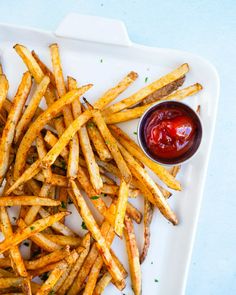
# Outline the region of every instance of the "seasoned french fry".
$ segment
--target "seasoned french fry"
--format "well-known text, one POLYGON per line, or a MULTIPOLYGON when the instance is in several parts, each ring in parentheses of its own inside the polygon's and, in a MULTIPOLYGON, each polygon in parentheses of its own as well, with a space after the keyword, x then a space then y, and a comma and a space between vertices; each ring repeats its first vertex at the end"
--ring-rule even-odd
POLYGON ((13 278, 12 277, 8 278, 4 277, 6 278, 0 278, 0 289, 5 289, 15 287, 19 287, 21 286, 23 282, 23 278, 19 277, 13 278))
POLYGON ((16 127, 14 141, 16 143, 21 139, 24 133, 28 127, 32 119, 33 118, 39 104, 45 93, 47 88, 50 81, 48 77, 46 76, 45 76, 37 87, 28 105, 23 114, 16 127))
POLYGON ((182 89, 176 91, 167 96, 164 97, 160 100, 181 100, 189 96, 191 96, 199 92, 203 88, 201 84, 197 83, 196 83, 192 85, 182 89))
MULTIPOLYGON (((48 183, 54 186, 64 187, 68 187, 68 178, 66 176, 55 174, 53 173, 49 180, 48 179, 48 183)), ((44 177, 42 173, 40 171, 38 174, 34 176, 34 179, 39 181, 44 182, 44 177)), ((48 169, 47 167, 46 169, 48 169)))
POLYGON ((6 97, 8 92, 9 86, 8 81, 5 75, 1 73, 0 76, 0 110, 2 109, 3 105, 6 100, 6 97))
POLYGON ((58 206, 62 203, 61 202, 57 200, 53 200, 49 198, 45 198, 33 196, 2 196, 0 199, 0 207, 2 206, 6 207, 7 206, 32 206, 36 205, 43 206, 58 206))
MULTIPOLYGON (((22 172, 24 168, 28 151, 35 138, 40 131, 44 126, 46 124, 60 112, 66 105, 71 103, 75 99, 80 96, 92 86, 91 83, 90 85, 84 86, 76 90, 69 92, 55 102, 36 119, 31 125, 27 131, 20 144, 16 156, 14 170, 14 179, 18 179, 22 172)), ((67 144, 70 141, 68 140, 67 144)))
MULTIPOLYGON (((28 275, 20 252, 18 247, 16 246, 10 249, 9 253, 13 263, 14 267, 19 275, 23 277, 25 277, 28 275)), ((6 208, 1 207, 0 210, 1 230, 6 240, 7 238, 11 239, 13 232, 11 223, 9 219, 8 213, 6 209, 6 208)))
POLYGON ((100 112, 96 110, 94 110, 90 112, 92 112, 94 120, 100 131, 117 165, 126 183, 129 183, 131 180, 131 175, 130 171, 125 162, 117 146, 116 141, 112 135, 111 134, 105 123, 103 118, 100 112))
MULTIPOLYGON (((45 141, 52 147, 57 143, 58 139, 51 131, 47 130, 46 134, 44 138, 45 141)), ((63 158, 67 161, 68 157, 68 151, 66 148, 62 150, 61 153, 60 153, 63 158)))
POLYGON ((129 97, 124 99, 117 103, 107 108, 103 111, 103 115, 105 115, 118 112, 131 106, 141 101, 147 96, 166 85, 178 79, 186 74, 189 70, 189 66, 185 63, 178 68, 166 75, 157 80, 145 87, 141 89, 140 90, 129 97))
POLYGON ((28 72, 24 73, 16 94, 13 100, 13 102, 12 107, 8 115, 7 121, 3 131, 0 146, 0 182, 2 182, 5 174, 7 170, 9 163, 10 151, 14 136, 15 129, 20 117, 22 110, 31 88, 32 83, 32 79, 30 74, 31 73, 28 72))
POLYGON ((117 143, 121 152, 128 164, 131 170, 135 177, 136 177, 140 180, 139 181, 146 185, 147 189, 151 192, 152 196, 153 197, 148 200, 153 204, 158 207, 162 214, 171 222, 175 225, 179 223, 176 216, 169 206, 160 190, 151 178, 143 168, 136 162, 132 156, 123 146, 118 143, 117 143))
POLYGON ((124 91, 137 79, 138 75, 138 74, 132 71, 126 75, 116 86, 110 89, 101 96, 99 100, 95 102, 94 107, 95 109, 99 109, 102 110, 120 94, 124 91))
POLYGON ((180 190, 181 190, 181 187, 179 182, 162 166, 156 163, 151 160, 143 153, 138 145, 131 139, 130 139, 128 135, 118 127, 113 125, 109 127, 113 134, 116 138, 127 150, 127 151, 140 160, 152 170, 166 185, 173 189, 180 190))
POLYGON ((101 277, 96 286, 93 294, 96 295, 101 295, 109 283, 111 282, 112 278, 109 272, 105 272, 103 276, 101 277))
POLYGON ((127 252, 128 256, 129 265, 131 277, 132 287, 133 290, 135 295, 140 295, 142 287, 141 286, 141 268, 139 260, 139 253, 136 240, 133 226, 132 222, 130 218, 126 216, 125 219, 125 225, 124 234, 126 245, 127 252))
MULTIPOLYGON (((104 184, 101 190, 101 191, 103 194, 114 195, 118 195, 119 193, 119 187, 116 185, 104 184)), ((128 194, 128 196, 132 198, 136 198, 140 192, 138 189, 129 189, 128 194)))
POLYGON ((0 253, 2 253, 15 246, 22 242, 24 240, 32 236, 50 226, 54 223, 58 221, 63 217, 69 214, 68 212, 61 212, 54 215, 47 217, 43 219, 40 219, 23 229, 21 229, 15 233, 9 238, 5 239, 4 241, 0 243, 0 253))
POLYGON ((176 165, 178 166, 174 166, 169 170, 170 174, 172 174, 175 178, 179 172, 181 168, 181 165, 176 165))
POLYGON ((48 234, 44 233, 43 235, 48 239, 58 244, 58 245, 65 246, 67 245, 71 247, 75 247, 79 246, 81 242, 81 238, 77 236, 66 236, 60 235, 48 234))
POLYGON ((154 209, 153 205, 145 198, 144 201, 144 243, 140 257, 140 263, 141 265, 144 261, 147 255, 148 250, 150 245, 150 225, 152 220, 154 209))
POLYGON ((124 221, 127 205, 129 193, 129 187, 126 182, 122 179, 121 180, 118 197, 116 208, 116 213, 115 218, 114 229, 117 235, 121 237, 122 237, 123 233, 124 221))
POLYGON ((96 241, 97 243, 96 242, 97 247, 103 258, 104 262, 106 265, 113 278, 115 283, 117 282, 122 290, 123 287, 124 289, 125 283, 123 277, 119 269, 114 261, 106 244, 105 240, 100 231, 98 226, 91 213, 87 206, 87 205, 84 199, 80 193, 74 181, 71 181, 71 184, 74 195, 74 200, 77 205, 80 209, 80 213, 87 227, 91 233, 91 234, 96 241))
POLYGON ((80 254, 74 265, 72 266, 68 275, 60 289, 58 291, 58 295, 64 295, 73 283, 86 258, 88 254, 90 247, 90 234, 86 234, 82 241, 81 245, 84 249, 80 254))

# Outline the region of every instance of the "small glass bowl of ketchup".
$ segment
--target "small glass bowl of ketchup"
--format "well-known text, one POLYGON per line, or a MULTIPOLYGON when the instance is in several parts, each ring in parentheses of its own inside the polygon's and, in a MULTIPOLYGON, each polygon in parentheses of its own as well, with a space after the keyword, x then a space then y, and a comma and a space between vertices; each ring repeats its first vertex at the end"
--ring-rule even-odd
POLYGON ((159 102, 148 109, 141 117, 138 128, 138 140, 141 147, 147 156, 153 160, 161 164, 174 165, 182 163, 190 159, 197 151, 200 145, 202 137, 202 126, 200 118, 196 112, 186 104, 176 101, 165 101, 163 102, 159 102))

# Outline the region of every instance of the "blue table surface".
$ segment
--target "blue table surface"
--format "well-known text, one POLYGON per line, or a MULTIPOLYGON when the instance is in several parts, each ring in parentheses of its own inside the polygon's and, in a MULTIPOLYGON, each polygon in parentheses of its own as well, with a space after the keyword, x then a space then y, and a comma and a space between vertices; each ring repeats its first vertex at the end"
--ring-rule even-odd
POLYGON ((236 294, 236 223, 234 218, 236 213, 235 169, 236 157, 235 149, 236 141, 235 133, 236 105, 236 66, 235 59, 236 37, 236 2, 232 0, 221 1, 217 0, 175 0, 169 1, 151 0, 147 1, 103 0, 82 0, 78 1, 72 0, 50 1, 42 0, 0 1, 1 22, 30 26, 48 30, 54 30, 65 15, 69 12, 75 12, 120 19, 124 21, 127 27, 130 38, 135 42, 152 46, 182 49, 201 55, 211 61, 217 67, 221 81, 221 90, 217 125, 204 194, 201 212, 189 275, 186 293, 188 295, 231 295, 236 294))

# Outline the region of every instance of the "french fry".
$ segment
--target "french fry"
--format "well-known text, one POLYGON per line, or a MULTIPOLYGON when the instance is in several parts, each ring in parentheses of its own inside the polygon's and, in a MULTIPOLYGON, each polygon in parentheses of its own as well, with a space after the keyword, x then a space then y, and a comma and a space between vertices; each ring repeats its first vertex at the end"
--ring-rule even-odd
POLYGON ((100 112, 96 110, 93 110, 92 112, 94 120, 104 139, 117 165, 126 183, 129 183, 131 180, 131 175, 130 171, 125 162, 117 146, 116 141, 112 135, 111 134, 105 123, 103 118, 100 112))
POLYGON ((26 268, 29 270, 33 270, 44 267, 45 266, 49 264, 55 263, 63 259, 70 254, 69 247, 70 246, 67 246, 62 249, 58 250, 57 250, 41 257, 37 259, 28 261, 25 262, 26 268))
POLYGON ((96 285, 95 289, 93 294, 96 295, 101 295, 110 282, 111 282, 112 278, 109 272, 105 272, 96 285))
POLYGON ((105 115, 118 112, 122 110, 132 106, 138 103, 144 99, 144 98, 152 93, 157 90, 174 81, 185 75, 189 70, 189 66, 185 63, 178 68, 166 75, 157 80, 145 87, 141 89, 140 90, 129 97, 124 99, 117 103, 107 108, 103 111, 103 115, 105 115))
POLYGON ((144 261, 147 255, 148 250, 150 245, 150 225, 152 220, 154 209, 153 205, 145 198, 144 201, 144 243, 140 257, 140 263, 141 265, 144 261))
MULTIPOLYGON (((81 289, 85 280, 89 274, 90 270, 98 257, 99 257, 99 253, 97 249, 96 244, 94 243, 85 260, 79 272, 77 271, 76 275, 71 282, 69 287, 71 288, 68 291, 68 295, 74 295, 78 293, 81 289)), ((105 239, 106 237, 106 242, 110 242, 113 240, 114 236, 114 232, 109 223, 104 221, 100 229, 102 234, 105 239)))
POLYGON ((113 258, 117 264, 118 267, 122 273, 124 278, 126 278, 128 275, 128 273, 121 262, 118 258, 115 253, 112 249, 111 250, 110 248, 111 254, 113 258))
POLYGON ((126 246, 128 257, 130 272, 131 276, 132 288, 134 292, 135 295, 140 295, 142 287, 141 286, 141 268, 139 260, 139 253, 136 240, 133 226, 132 222, 130 218, 126 216, 125 219, 124 237, 125 237, 126 246))
POLYGON ((10 277, 11 278, 4 277, 6 278, 0 278, 0 289, 4 289, 16 287, 19 288, 22 284, 23 282, 23 278, 19 277, 14 278, 10 277))
MULTIPOLYGON (((18 247, 16 246, 10 249, 9 253, 13 263, 13 265, 17 272, 20 276, 25 277, 28 275, 20 252, 18 247)), ((6 208, 1 207, 0 210, 1 230, 6 240, 7 238, 11 239, 13 232, 11 223, 9 219, 8 213, 6 209, 6 208)))
MULTIPOLYGON (((80 88, 76 90, 69 92, 55 102, 36 119, 31 125, 25 134, 19 146, 16 156, 14 170, 14 179, 18 179, 22 172, 24 168, 28 151, 33 142, 37 135, 41 130, 44 126, 46 124, 60 112, 66 105, 71 103, 75 99, 80 96, 92 86, 88 85, 80 88)), ((70 141, 68 140, 67 144, 70 141)))
POLYGON ((3 105, 6 100, 7 95, 9 87, 9 84, 7 79, 5 75, 1 73, 0 76, 0 110, 2 109, 3 105))
POLYGON ((2 182, 8 167, 9 163, 10 151, 14 136, 15 129, 20 117, 22 110, 31 88, 32 83, 32 79, 30 74, 31 73, 28 72, 24 73, 16 94, 13 100, 12 108, 11 109, 8 115, 7 121, 2 134, 0 146, 0 182, 2 182))
POLYGON ((113 125, 109 127, 113 134, 116 138, 127 150, 131 154, 140 160, 152 170, 167 186, 173 189, 177 190, 181 190, 181 187, 179 182, 162 166, 156 163, 151 160, 143 153, 138 145, 131 139, 130 139, 128 135, 118 127, 113 125))
POLYGON ((32 51, 31 52, 31 53, 33 57, 36 61, 39 66, 44 74, 45 75, 49 77, 50 79, 50 81, 55 88, 56 86, 56 84, 54 75, 50 69, 45 65, 39 57, 34 50, 32 51))
MULTIPOLYGON (((108 184, 104 184, 101 190, 101 191, 103 194, 114 195, 118 195, 119 193, 119 186, 112 184, 114 185, 108 184)), ((128 194, 128 196, 132 198, 136 198, 140 192, 138 189, 129 189, 128 194)))
POLYGON ((87 227, 91 233, 91 234, 96 241, 98 243, 96 243, 98 250, 101 254, 109 272, 110 272, 113 278, 115 283, 119 283, 120 289, 124 288, 125 284, 123 277, 119 269, 114 261, 106 244, 105 240, 100 231, 98 226, 91 213, 87 206, 87 205, 79 191, 74 181, 71 181, 71 184, 74 195, 74 201, 80 209, 80 213, 87 227))
POLYGON ((14 141, 16 143, 21 139, 24 133, 28 127, 32 119, 33 118, 39 104, 45 93, 47 88, 50 81, 48 77, 46 76, 45 76, 37 87, 28 105, 23 114, 16 127, 14 141))
MULTIPOLYGON (((68 227, 62 223, 58 221, 55 221, 51 226, 53 229, 59 233, 63 234, 65 236, 75 236, 75 233, 68 227)), ((45 209, 41 208, 39 211, 40 216, 44 219, 46 218, 50 218, 51 216, 45 209)), ((64 211, 65 215, 63 216, 69 215, 65 213, 67 212, 66 211, 64 211)))
MULTIPOLYGON (((47 143, 52 147, 57 143, 58 139, 51 131, 47 130, 46 134, 44 138, 44 139, 46 142, 47 143)), ((62 150, 60 154, 67 162, 68 158, 68 151, 66 148, 62 150)))
POLYGON ((48 239, 52 241, 53 242, 57 243, 58 245, 65 246, 67 245, 74 248, 75 247, 79 246, 81 242, 81 238, 77 236, 66 236, 60 235, 48 234, 44 233, 43 235, 48 239))
POLYGON ((179 172, 181 168, 181 165, 176 165, 178 166, 173 166, 169 171, 169 173, 173 175, 175 178, 179 172))
POLYGON ((0 207, 5 206, 3 207, 12 206, 32 206, 36 205, 43 206, 58 206, 62 203, 61 202, 57 200, 53 200, 49 198, 45 198, 33 196, 2 196, 0 199, 0 207))
POLYGON ((108 104, 118 97, 118 95, 122 93, 124 91, 137 79, 138 75, 138 74, 132 71, 126 75, 116 86, 110 89, 101 96, 98 101, 95 102, 94 107, 95 109, 99 109, 101 110, 105 108, 108 104))
POLYGON ((71 268, 69 273, 63 284, 59 290, 58 291, 58 295, 60 295, 65 294, 70 287, 73 283, 86 258, 88 254, 90 247, 90 234, 86 234, 82 241, 81 245, 84 249, 80 254, 78 258, 74 264, 71 268))
POLYGON ((137 179, 145 185, 147 189, 151 192, 152 196, 151 199, 149 194, 149 201, 159 208, 160 212, 174 225, 178 224, 178 221, 176 216, 169 206, 160 190, 151 178, 143 168, 136 162, 132 156, 123 146, 118 143, 119 148, 121 152, 128 164, 132 172, 137 179))
POLYGON ((122 179, 120 184, 118 198, 116 208, 116 213, 115 218, 114 229, 117 235, 121 237, 122 237, 123 233, 124 221, 127 205, 129 193, 129 187, 126 182, 122 179))
POLYGON ((54 215, 47 217, 43 219, 40 219, 23 229, 21 229, 15 233, 9 238, 5 239, 4 241, 0 243, 0 253, 2 253, 15 246, 22 242, 24 240, 32 236, 50 226, 54 223, 58 221, 63 217, 69 214, 68 212, 61 212, 54 215))
MULTIPOLYGON (((55 174, 53 173, 51 177, 50 178, 49 180, 48 178, 48 183, 53 186, 66 187, 68 187, 68 178, 66 176, 55 174)), ((34 176, 34 179, 39 181, 44 182, 44 177, 42 173, 40 171, 38 174, 34 176)), ((48 169, 47 167, 46 169, 48 169)))

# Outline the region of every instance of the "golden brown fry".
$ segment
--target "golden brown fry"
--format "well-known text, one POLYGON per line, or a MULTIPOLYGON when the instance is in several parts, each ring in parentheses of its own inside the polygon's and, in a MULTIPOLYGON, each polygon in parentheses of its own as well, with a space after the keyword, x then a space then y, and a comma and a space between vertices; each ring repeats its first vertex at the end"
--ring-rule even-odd
MULTIPOLYGON (((27 276, 27 272, 20 252, 18 247, 16 246, 14 247, 12 247, 9 252, 10 257, 13 263, 14 268, 19 275, 23 277, 25 277, 27 276)), ((9 219, 8 213, 6 209, 6 208, 1 207, 0 210, 1 230, 6 240, 7 239, 11 239, 13 232, 11 223, 9 219)))
POLYGON ((57 213, 54 215, 50 216, 43 219, 40 219, 23 229, 21 229, 15 233, 9 238, 5 239, 4 241, 0 243, 0 253, 2 253, 15 246, 22 242, 24 240, 32 236, 50 226, 61 219, 63 217, 69 214, 68 212, 59 212, 61 213, 57 213))
POLYGON ((131 173, 119 150, 117 146, 116 141, 112 135, 111 134, 105 123, 103 118, 100 112, 96 110, 93 110, 92 112, 94 120, 100 131, 117 165, 126 183, 129 183, 131 180, 131 173))
POLYGON ((182 89, 178 90, 174 92, 169 95, 162 98, 160 99, 163 100, 181 100, 189 96, 191 96, 199 92, 203 88, 201 84, 197 83, 196 83, 192 85, 182 89))
POLYGON ((175 178, 179 172, 181 168, 181 165, 176 165, 178 166, 173 166, 169 171, 169 173, 173 175, 175 178))
POLYGON ((23 282, 23 278, 21 277, 11 278, 13 277, 6 278, 8 277, 3 277, 5 278, 0 278, 0 289, 5 289, 13 287, 19 287, 21 286, 23 282))
POLYGON ((3 105, 6 100, 7 92, 8 94, 9 85, 8 81, 5 75, 4 74, 0 74, 0 110, 2 109, 3 105))
POLYGON ((46 76, 45 76, 37 87, 28 105, 23 114, 16 127, 14 141, 16 143, 20 140, 31 122, 34 116, 38 106, 45 93, 47 88, 50 81, 48 77, 46 76))
POLYGON ((116 255, 112 249, 110 249, 111 253, 111 254, 113 258, 117 264, 118 267, 122 273, 124 278, 126 278, 128 275, 128 273, 121 262, 116 255))
POLYGON ((56 86, 56 84, 54 75, 50 69, 45 65, 39 57, 34 50, 31 53, 34 58, 35 59, 37 63, 40 67, 44 74, 45 75, 49 77, 50 79, 50 81, 55 88, 56 86))
POLYGON ((49 254, 42 256, 39 258, 34 260, 26 261, 25 263, 26 267, 28 270, 32 270, 36 269, 41 268, 49 264, 57 262, 63 259, 70 254, 69 247, 70 246, 66 246, 65 248, 52 252, 49 254))
POLYGON ((112 278, 109 272, 105 272, 103 276, 100 279, 96 285, 93 295, 101 295, 107 286, 112 280, 112 278))
POLYGON ((91 234, 96 241, 97 242, 96 244, 99 251, 103 258, 104 262, 106 265, 108 270, 111 274, 113 278, 115 283, 117 282, 120 286, 121 284, 121 290, 125 285, 125 281, 124 283, 123 277, 119 269, 113 259, 108 248, 104 238, 101 233, 97 224, 86 203, 84 199, 80 193, 74 181, 71 181, 71 184, 74 195, 74 200, 72 200, 76 203, 80 210, 80 214, 84 221, 88 229, 91 233, 91 234))
POLYGON ((0 182, 2 182, 4 176, 7 170, 9 163, 9 159, 11 147, 13 141, 15 129, 20 117, 23 108, 26 100, 30 91, 32 83, 32 79, 30 74, 31 73, 28 72, 24 73, 16 94, 13 100, 13 102, 12 107, 8 115, 7 121, 3 131, 0 146, 0 182))
MULTIPOLYGON (((114 195, 118 195, 119 193, 119 188, 118 186, 113 184, 114 185, 108 184, 104 184, 101 190, 102 193, 105 194, 114 195)), ((136 198, 140 192, 138 189, 129 189, 128 194, 128 196, 132 198, 136 198)))
MULTIPOLYGON (((36 146, 38 154, 40 160, 44 159, 43 158, 47 153, 46 146, 45 148, 44 140, 40 132, 36 139, 36 146)), ((44 180, 47 184, 49 182, 52 176, 52 172, 50 167, 42 170, 44 178, 44 180)))
POLYGON ((132 222, 130 218, 126 216, 125 219, 125 225, 124 234, 126 245, 127 252, 128 256, 129 265, 131 277, 132 287, 133 290, 135 295, 140 295, 142 287, 141 286, 141 268, 139 260, 139 253, 136 240, 133 226, 132 222))
POLYGON ((48 234, 44 233, 43 235, 48 239, 58 244, 58 245, 65 246, 67 245, 71 247, 75 247, 79 246, 81 242, 81 238, 77 236, 66 236, 60 235, 48 234))
POLYGON ((181 187, 179 182, 162 166, 156 163, 151 160, 145 155, 137 144, 131 139, 130 139, 128 135, 118 127, 111 124, 110 129, 116 138, 127 150, 132 155, 140 160, 152 170, 166 185, 173 189, 180 190, 181 190, 181 187))
POLYGON ((142 182, 151 193, 152 197, 148 196, 150 198, 149 201, 159 208, 159 209, 164 216, 171 222, 175 225, 179 223, 176 216, 169 206, 160 190, 149 175, 147 173, 135 160, 132 156, 123 146, 118 143, 119 148, 121 152, 128 164, 134 176, 141 182, 142 182))
POLYGON ((0 207, 2 206, 6 207, 7 206, 32 206, 36 205, 43 206, 58 206, 62 203, 61 202, 57 200, 53 200, 49 198, 45 198, 33 196, 2 196, 0 199, 0 207))
POLYGON ((102 110, 120 94, 124 91, 137 79, 138 75, 138 74, 132 71, 128 74, 128 75, 123 78, 116 86, 110 89, 105 93, 101 96, 99 100, 95 102, 94 107, 95 109, 99 109, 102 110))
POLYGON ((58 291, 58 295, 62 295, 66 293, 66 292, 70 287, 73 283, 86 258, 88 254, 90 247, 90 234, 86 234, 82 241, 81 245, 84 249, 80 254, 74 265, 72 266, 68 275, 60 289, 58 291))
MULTIPOLYGON (((17 152, 16 157, 14 171, 14 179, 18 179, 22 172, 24 168, 28 151, 33 142, 37 135, 44 126, 46 124, 60 112, 66 105, 71 103, 75 99, 80 96, 93 85, 88 85, 80 88, 76 90, 69 92, 55 102, 36 119, 31 125, 27 131, 21 142, 17 152)), ((68 140, 67 144, 70 141, 68 140)))
POLYGON ((178 68, 166 75, 157 80, 145 87, 141 89, 140 90, 129 97, 124 99, 113 105, 107 108, 103 112, 104 116, 105 115, 118 112, 131 106, 141 101, 147 96, 166 85, 178 79, 186 74, 189 70, 189 66, 185 63, 178 68))
MULTIPOLYGON (((51 131, 47 130, 46 134, 44 138, 45 141, 52 147, 57 143, 58 139, 51 131)), ((68 151, 66 148, 62 150, 60 154, 67 162, 68 156, 68 151)))
POLYGON ((147 255, 148 250, 150 245, 150 225, 152 220, 154 209, 153 205, 145 198, 144 201, 144 243, 142 251, 140 257, 140 264, 142 264, 145 259, 147 255))
POLYGON ((126 182, 122 179, 121 180, 119 190, 118 198, 116 206, 116 213, 115 218, 114 229, 117 235, 121 237, 122 237, 123 233, 124 221, 127 205, 129 193, 129 187, 126 182))
MULTIPOLYGON (((53 173, 51 177, 48 181, 48 183, 54 186, 64 187, 68 187, 68 178, 66 176, 55 174, 53 173)), ((39 181, 44 182, 44 177, 42 173, 40 171, 38 174, 34 176, 34 179, 39 181)), ((47 167, 46 169, 48 169, 47 167)))

